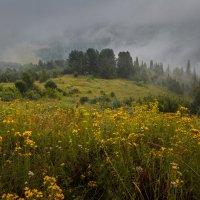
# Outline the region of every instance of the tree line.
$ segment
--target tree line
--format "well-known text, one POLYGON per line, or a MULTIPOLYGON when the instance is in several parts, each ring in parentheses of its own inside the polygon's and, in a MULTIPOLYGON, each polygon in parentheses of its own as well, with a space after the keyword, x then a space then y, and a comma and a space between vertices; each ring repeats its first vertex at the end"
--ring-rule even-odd
POLYGON ((113 50, 109 48, 103 49, 100 51, 90 48, 85 51, 76 50, 72 50, 68 55, 68 59, 64 60, 51 60, 45 62, 41 60, 36 64, 32 64, 22 65, 17 68, 8 68, 0 69, 0 82, 14 82, 22 79, 25 73, 27 74, 35 81, 45 82, 50 78, 61 76, 64 74, 74 74, 74 76, 83 75, 93 75, 94 77, 110 79, 115 78, 123 78, 132 80, 141 83, 151 83, 163 86, 175 93, 183 95, 191 96, 193 91, 195 87, 199 85, 199 79, 196 73, 195 68, 192 68, 189 60, 185 68, 177 67, 172 70, 169 66, 164 69, 163 64, 155 62, 151 60, 149 64, 143 61, 139 61, 138 56, 133 60, 131 54, 127 51, 123 51, 119 52, 117 59, 113 50))

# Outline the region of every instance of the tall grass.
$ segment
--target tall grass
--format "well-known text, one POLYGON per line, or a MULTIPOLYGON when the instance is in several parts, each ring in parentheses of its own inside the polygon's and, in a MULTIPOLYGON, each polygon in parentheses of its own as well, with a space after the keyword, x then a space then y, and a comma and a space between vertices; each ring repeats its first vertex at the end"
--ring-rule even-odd
POLYGON ((3 199, 98 199, 176 199, 200 199, 200 193, 200 128, 200 119, 194 116, 189 116, 186 109, 181 106, 178 112, 172 114, 159 112, 157 102, 143 106, 125 107, 113 110, 109 109, 89 108, 84 107, 63 109, 53 104, 43 103, 21 102, 17 101, 13 103, 2 103, 0 109, 0 194, 3 199))

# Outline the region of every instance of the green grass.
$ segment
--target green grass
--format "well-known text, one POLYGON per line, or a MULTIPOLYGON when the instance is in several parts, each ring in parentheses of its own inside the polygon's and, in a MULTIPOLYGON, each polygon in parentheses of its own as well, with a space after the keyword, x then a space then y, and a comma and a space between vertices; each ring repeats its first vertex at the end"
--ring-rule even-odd
MULTIPOLYGON (((56 101, 59 105, 66 106, 72 106, 78 104, 81 97, 87 96, 91 101, 91 99, 100 97, 102 92, 103 92, 110 97, 110 92, 114 92, 118 100, 122 100, 127 99, 131 97, 135 100, 137 100, 146 96, 154 96, 167 94, 170 95, 176 95, 170 92, 166 89, 152 84, 141 84, 133 81, 122 79, 112 79, 110 80, 95 78, 91 76, 80 76, 76 78, 71 75, 66 75, 61 77, 52 79, 58 86, 62 90, 67 93, 74 89, 77 89, 81 92, 79 93, 67 96, 60 95, 59 101, 58 99, 51 100, 49 98, 48 101, 56 101)), ((15 87, 13 83, 0 83, 0 87, 8 88, 9 87, 15 87)), ((36 85, 43 89, 44 89, 44 83, 35 82, 36 85)), ((38 101, 43 101, 42 99, 38 101)))
POLYGON ((94 97, 100 95, 100 91, 104 90, 106 94, 111 94, 109 93, 113 91, 116 95, 121 100, 125 98, 132 97, 136 99, 146 96, 150 94, 155 95, 168 93, 169 91, 166 90, 160 87, 154 85, 144 84, 140 86, 136 83, 133 81, 131 81, 123 79, 113 79, 109 80, 92 78, 88 76, 80 76, 77 78, 73 78, 75 77, 68 75, 62 76, 64 77, 54 79, 54 80, 58 85, 61 88, 66 91, 67 91, 72 88, 78 88, 81 92, 81 96, 87 95, 89 97, 94 97), (92 92, 91 94, 87 94, 90 89, 92 92))
POLYGON ((63 199, 63 195, 68 199, 76 200, 115 199, 131 199, 135 200, 152 199, 181 200, 188 199, 195 200, 200 198, 200 170, 199 166, 200 158, 200 121, 196 116, 189 116, 186 109, 181 107, 178 113, 159 113, 157 103, 137 107, 113 109, 100 109, 80 107, 63 109, 55 102, 48 102, 44 101, 38 102, 27 102, 17 101, 10 103, 2 103, 0 109, 0 196, 3 195, 4 199, 10 199, 8 193, 19 196, 27 200, 36 199, 63 199), (43 198, 31 196, 33 189, 40 191, 43 198), (59 198, 49 197, 52 195, 59 195, 59 198))

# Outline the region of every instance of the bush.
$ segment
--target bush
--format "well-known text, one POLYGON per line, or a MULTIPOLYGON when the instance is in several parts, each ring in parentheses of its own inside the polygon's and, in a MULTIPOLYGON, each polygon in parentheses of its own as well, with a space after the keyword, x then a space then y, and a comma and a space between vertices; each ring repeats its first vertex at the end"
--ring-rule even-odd
POLYGON ((128 106, 131 106, 133 104, 131 103, 135 101, 134 98, 130 97, 126 99, 123 101, 123 105, 124 104, 128 106))
POLYGON ((111 92, 110 95, 112 98, 117 96, 115 94, 114 92, 113 92, 111 92))
POLYGON ((122 106, 122 102, 120 100, 116 99, 112 102, 111 108, 112 106, 112 109, 114 109, 118 108, 122 106))
POLYGON ((59 94, 56 90, 50 88, 46 89, 46 92, 45 93, 47 97, 51 98, 55 98, 60 99, 60 95, 59 94))
POLYGON ((90 102, 91 104, 102 103, 106 103, 111 102, 110 98, 105 95, 103 96, 101 96, 97 98, 92 99, 90 102))
POLYGON ((81 105, 82 103, 82 105, 85 104, 87 101, 88 103, 88 99, 89 100, 87 96, 83 97, 81 97, 79 101, 81 105))
POLYGON ((3 88, 0 92, 0 99, 3 101, 11 101, 20 97, 20 95, 18 91, 18 90, 11 88, 3 88))
POLYGON ((78 75, 78 72, 74 72, 73 75, 75 78, 78 77, 79 73, 78 75))
POLYGON ((37 93, 41 96, 44 96, 44 93, 38 86, 34 85, 33 86, 31 89, 32 90, 36 93, 37 93))
POLYGON ((27 87, 27 88, 31 88, 33 85, 34 81, 30 74, 26 72, 25 71, 22 75, 22 81, 24 81, 26 83, 27 87))
POLYGON ((23 94, 24 93, 26 92, 28 88, 26 82, 22 80, 18 80, 15 82, 15 86, 19 91, 19 92, 23 94))
POLYGON ((41 98, 41 95, 35 90, 28 90, 25 94, 26 97, 31 100, 37 100, 41 98))
POLYGON ((57 89, 57 86, 55 82, 51 80, 48 81, 44 84, 46 85, 44 85, 46 89, 50 88, 53 89, 57 89))
POLYGON ((75 88, 69 91, 70 96, 71 95, 80 93, 80 90, 76 88, 75 88))
POLYGON ((192 113, 197 113, 199 116, 200 108, 200 88, 196 88, 195 91, 194 97, 191 107, 192 113))
POLYGON ((150 96, 144 97, 143 100, 139 100, 141 101, 141 103, 147 102, 151 102, 155 101, 155 98, 158 102, 158 105, 159 111, 164 112, 171 112, 173 113, 177 111, 179 107, 179 105, 182 105, 189 108, 189 103, 183 99, 177 97, 166 95, 160 95, 156 97, 150 96))

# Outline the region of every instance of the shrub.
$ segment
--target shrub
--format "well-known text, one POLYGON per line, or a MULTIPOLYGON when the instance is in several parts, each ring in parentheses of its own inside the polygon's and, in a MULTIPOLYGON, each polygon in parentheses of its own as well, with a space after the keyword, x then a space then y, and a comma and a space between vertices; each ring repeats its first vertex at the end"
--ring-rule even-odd
POLYGON ((3 101, 11 101, 20 97, 20 95, 18 91, 18 90, 11 88, 3 88, 1 92, 0 93, 0 99, 3 101))
POLYGON ((56 98, 60 99, 60 95, 59 94, 55 89, 48 88, 48 90, 47 88, 45 93, 47 97, 52 98, 56 98))
POLYGON ((37 100, 41 98, 41 95, 35 90, 34 90, 30 89, 32 90, 28 90, 25 94, 26 97, 31 100, 37 100))
POLYGON ((78 77, 79 73, 78 75, 78 72, 74 72, 73 75, 75 78, 78 77))
POLYGON ((110 95, 112 98, 117 96, 115 94, 114 92, 113 92, 111 92, 110 95))
POLYGON ((32 77, 31 77, 29 73, 25 72, 22 74, 22 80, 26 83, 27 87, 27 88, 31 88, 33 85, 34 81, 32 77))
POLYGON ((24 93, 26 92, 28 87, 27 86, 26 82, 25 82, 22 80, 18 80, 15 82, 15 86, 19 91, 19 92, 23 94, 24 93))
POLYGON ((131 103, 135 101, 134 98, 130 97, 126 99, 123 101, 123 105, 124 104, 128 106, 131 106, 133 104, 131 103))
POLYGON ((70 96, 71 95, 75 94, 80 93, 80 90, 76 88, 75 88, 69 91, 70 96))
POLYGON ((41 96, 44 96, 44 93, 38 86, 34 85, 33 86, 31 89, 32 90, 36 93, 37 93, 41 96))
POLYGON ((45 83, 45 87, 46 89, 49 88, 53 89, 57 89, 57 86, 55 82, 51 80, 50 80, 45 83))
POLYGON ((110 98, 105 95, 103 96, 102 96, 95 98, 90 101, 91 104, 102 103, 106 103, 111 102, 110 98))
POLYGON ((112 102, 111 108, 114 109, 121 107, 123 105, 121 101, 117 99, 113 99, 115 100, 112 102))
POLYGON ((88 99, 89 100, 87 96, 83 97, 81 97, 79 101, 81 105, 82 103, 82 105, 85 104, 87 101, 88 103, 88 99))
POLYGON ((177 97, 166 95, 160 95, 155 97, 151 96, 149 96, 142 98, 144 99, 139 101, 141 101, 140 103, 148 102, 152 102, 156 99, 158 101, 158 105, 159 111, 164 112, 173 112, 173 113, 177 111, 179 107, 179 105, 182 105, 189 108, 190 107, 188 102, 183 99, 177 97))

